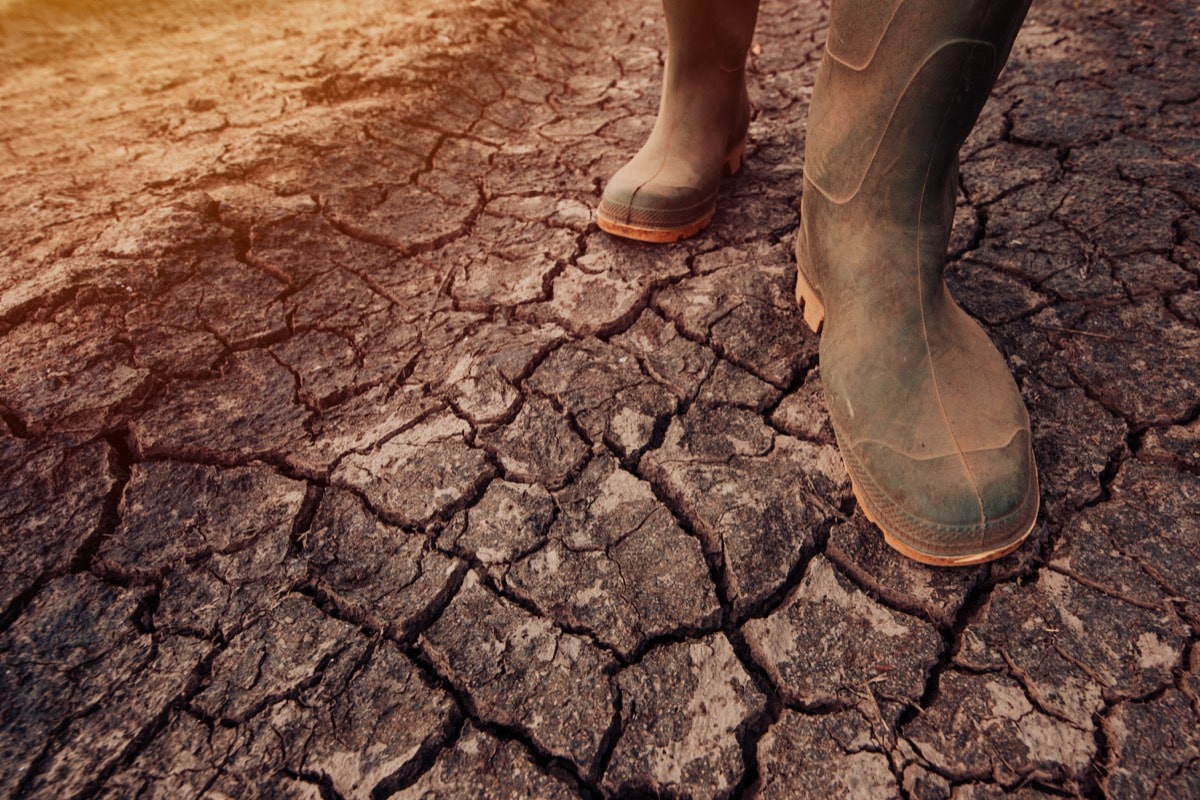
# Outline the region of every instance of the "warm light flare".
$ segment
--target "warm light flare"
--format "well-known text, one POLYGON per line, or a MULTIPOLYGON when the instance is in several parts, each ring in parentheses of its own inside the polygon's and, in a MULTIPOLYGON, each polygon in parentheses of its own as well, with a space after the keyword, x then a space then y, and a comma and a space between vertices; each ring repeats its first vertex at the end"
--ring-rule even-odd
POLYGON ((252 2, 245 0, 0 0, 0 199, 0 218, 4 224, 2 252, 17 254, 0 261, 0 291, 34 278, 45 260, 90 248, 101 230, 164 187, 201 186, 212 192, 228 172, 260 171, 267 183, 305 194, 305 176, 320 165, 319 152, 350 142, 359 134, 341 129, 343 114, 314 114, 314 108, 355 93, 370 94, 356 83, 365 70, 383 75, 390 91, 403 93, 409 63, 423 61, 421 46, 446 49, 440 26, 471 11, 467 2, 397 4, 383 0, 308 0, 252 2), (297 149, 288 160, 270 154, 285 139, 297 149))

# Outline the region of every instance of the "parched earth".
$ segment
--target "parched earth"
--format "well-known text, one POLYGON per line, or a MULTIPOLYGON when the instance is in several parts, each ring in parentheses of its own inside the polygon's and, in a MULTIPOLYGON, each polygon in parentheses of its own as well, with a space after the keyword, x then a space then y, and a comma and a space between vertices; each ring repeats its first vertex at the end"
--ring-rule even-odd
POLYGON ((695 240, 661 248, 616 241, 591 223, 602 183, 647 136, 656 107, 664 37, 654 4, 572 0, 84 2, 20 0, 0 6, 0 796, 23 797, 589 798, 612 797, 1200 797, 1200 13, 1192 0, 1038 2, 963 157, 962 194, 948 273, 954 292, 1006 353, 1033 415, 1044 510, 1028 545, 989 567, 931 570, 894 555, 856 507, 822 407, 817 345, 790 298, 806 111, 828 14, 820 2, 765 1, 751 62, 752 152, 745 170, 725 185, 715 223, 695 240))

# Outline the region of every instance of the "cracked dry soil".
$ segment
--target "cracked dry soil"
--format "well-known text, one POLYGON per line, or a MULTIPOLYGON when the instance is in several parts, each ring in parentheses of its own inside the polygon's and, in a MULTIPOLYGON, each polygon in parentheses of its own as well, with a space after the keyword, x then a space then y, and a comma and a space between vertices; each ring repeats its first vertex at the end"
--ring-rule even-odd
POLYGON ((821 405, 817 346, 790 299, 805 115, 828 13, 820 2, 765 1, 751 64, 752 155, 702 236, 677 246, 639 246, 605 237, 590 222, 601 184, 647 135, 656 107, 664 36, 653 3, 525 0, 92 3, 13 1, 0 4, 0 747, 0 795, 16 797, 581 798, 585 797, 1200 797, 1200 399, 1200 13, 1190 0, 1037 2, 992 100, 963 152, 962 191, 948 275, 955 293, 1007 354, 1033 416, 1045 508, 1029 544, 992 566, 937 571, 898 558, 857 511, 821 405))

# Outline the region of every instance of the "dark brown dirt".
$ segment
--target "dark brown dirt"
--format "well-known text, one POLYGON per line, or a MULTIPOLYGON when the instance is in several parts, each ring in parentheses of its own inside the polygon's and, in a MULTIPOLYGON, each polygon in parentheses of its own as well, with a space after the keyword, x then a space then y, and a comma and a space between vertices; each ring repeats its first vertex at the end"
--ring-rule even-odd
POLYGON ((935 570, 899 558, 857 510, 821 406, 817 345, 790 298, 805 115, 827 18, 822 4, 765 1, 751 65, 752 151, 745 170, 725 185, 714 224, 693 241, 657 248, 610 239, 591 223, 601 185, 646 136, 655 113, 664 39, 653 4, 534 0, 0 2, 0 698, 0 795, 18 797, 908 797, 1200 797, 1200 171, 1200 13, 1190 1, 1037 3, 963 157, 962 195, 948 274, 954 292, 1006 353, 1033 417, 1044 509, 1029 543, 992 566, 935 570))

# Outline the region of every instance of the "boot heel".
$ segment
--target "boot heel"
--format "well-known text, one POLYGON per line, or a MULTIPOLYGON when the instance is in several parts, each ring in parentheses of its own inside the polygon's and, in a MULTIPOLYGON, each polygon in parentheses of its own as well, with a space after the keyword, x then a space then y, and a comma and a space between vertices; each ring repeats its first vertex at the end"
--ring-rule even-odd
POLYGON ((797 275, 797 280, 795 292, 797 301, 803 309, 804 320, 814 333, 819 333, 825 316, 825 311, 821 297, 806 277, 802 268, 798 264, 797 275))
POLYGON ((747 137, 744 135, 738 143, 732 148, 727 156, 724 168, 725 175, 730 176, 734 175, 739 171, 745 160, 745 153, 747 145, 747 137))

